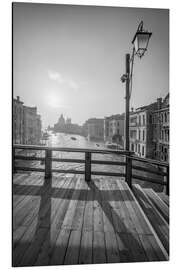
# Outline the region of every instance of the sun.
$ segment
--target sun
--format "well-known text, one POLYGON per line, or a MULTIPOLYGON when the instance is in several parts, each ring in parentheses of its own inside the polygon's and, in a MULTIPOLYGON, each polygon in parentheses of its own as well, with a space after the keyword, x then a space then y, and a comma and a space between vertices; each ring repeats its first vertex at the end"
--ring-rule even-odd
POLYGON ((49 94, 47 97, 47 102, 50 107, 54 108, 58 108, 63 106, 63 98, 58 95, 53 94, 49 94))

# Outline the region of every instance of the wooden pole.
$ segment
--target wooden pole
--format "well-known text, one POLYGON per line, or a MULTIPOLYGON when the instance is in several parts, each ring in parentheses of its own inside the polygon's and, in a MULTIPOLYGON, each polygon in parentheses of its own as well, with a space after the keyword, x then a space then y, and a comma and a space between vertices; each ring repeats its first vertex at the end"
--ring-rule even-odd
POLYGON ((166 195, 170 196, 169 195, 169 167, 167 167, 166 170, 167 175, 166 178, 166 195))
POLYGON ((52 150, 50 149, 46 149, 45 152, 45 179, 53 177, 52 176, 52 150))
POLYGON ((91 181, 91 152, 85 152, 85 181, 87 182, 91 181))

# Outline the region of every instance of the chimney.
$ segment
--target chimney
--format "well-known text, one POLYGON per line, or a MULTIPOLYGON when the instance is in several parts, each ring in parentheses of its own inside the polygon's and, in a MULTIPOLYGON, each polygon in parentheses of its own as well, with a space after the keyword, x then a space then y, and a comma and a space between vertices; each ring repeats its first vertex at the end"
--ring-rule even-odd
POLYGON ((134 110, 133 106, 131 109, 131 112, 135 111, 134 110))
POLYGON ((162 105, 162 98, 157 98, 157 104, 158 110, 160 110, 162 105))
POLYGON ((20 101, 20 97, 18 95, 17 97, 17 101, 20 101))

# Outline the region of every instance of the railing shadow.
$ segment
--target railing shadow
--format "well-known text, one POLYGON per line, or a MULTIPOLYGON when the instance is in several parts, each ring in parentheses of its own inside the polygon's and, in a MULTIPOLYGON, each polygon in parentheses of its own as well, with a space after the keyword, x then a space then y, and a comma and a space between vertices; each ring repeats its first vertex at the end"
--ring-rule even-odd
MULTIPOLYGON (((120 241, 123 249, 119 249, 119 262, 148 261, 147 255, 140 242, 138 239, 138 235, 133 234, 128 228, 122 219, 117 214, 111 206, 110 203, 111 200, 125 200, 120 193, 127 191, 114 191, 114 197, 106 190, 101 190, 95 185, 93 181, 87 183, 89 190, 81 190, 81 198, 78 191, 76 196, 76 189, 70 189, 56 188, 52 187, 52 178, 48 179, 44 180, 43 186, 39 187, 31 187, 32 189, 30 193, 30 185, 25 188, 16 184, 13 189, 13 194, 18 195, 27 195, 25 194, 40 196, 40 204, 37 219, 37 224, 34 220, 31 225, 24 234, 24 244, 20 241, 14 242, 13 255, 13 266, 31 266, 36 265, 65 264, 63 263, 69 264, 68 261, 64 262, 66 251, 67 250, 52 244, 51 233, 51 217, 52 211, 51 198, 57 198, 68 199, 70 203, 73 191, 73 199, 78 200, 82 199, 87 200, 88 196, 82 196, 84 192, 89 192, 94 194, 94 199, 96 199, 101 207, 102 210, 114 229, 117 238, 117 242, 120 241), (54 252, 59 255, 56 261, 51 260, 54 252), (116 230, 114 224, 119 224, 120 231, 116 230), (32 233, 34 229, 34 235, 33 239, 29 239, 32 233)), ((79 262, 79 254, 74 264, 83 263, 81 259, 79 262)), ((72 250, 78 248, 80 247, 72 247, 72 250)), ((53 239, 54 244, 56 239, 53 239)), ((129 197, 127 200, 131 200, 129 197)))

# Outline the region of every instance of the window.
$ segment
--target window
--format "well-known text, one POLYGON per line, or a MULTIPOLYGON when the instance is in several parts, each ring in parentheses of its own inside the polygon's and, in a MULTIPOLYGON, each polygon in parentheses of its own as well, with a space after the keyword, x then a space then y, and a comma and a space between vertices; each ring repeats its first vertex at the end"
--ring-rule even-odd
POLYGON ((141 131, 139 129, 139 141, 141 138, 141 131))
POLYGON ((163 112, 161 115, 161 121, 163 124, 163 112))
POLYGON ((145 115, 143 115, 143 125, 145 125, 145 115))
POLYGON ((164 116, 165 120, 164 120, 166 124, 167 120, 167 113, 165 113, 164 116))
POLYGON ((149 123, 152 124, 153 123, 152 118, 153 120, 152 115, 150 115, 149 118, 149 123))
POLYGON ((141 125, 141 116, 139 114, 139 125, 141 125))
POLYGON ((144 156, 144 146, 142 146, 142 156, 144 156))
POLYGON ((131 151, 134 151, 134 144, 131 144, 131 151))
POLYGON ((138 153, 140 153, 140 144, 138 144, 138 153))
POLYGON ((145 130, 143 130, 143 141, 145 141, 145 130))

